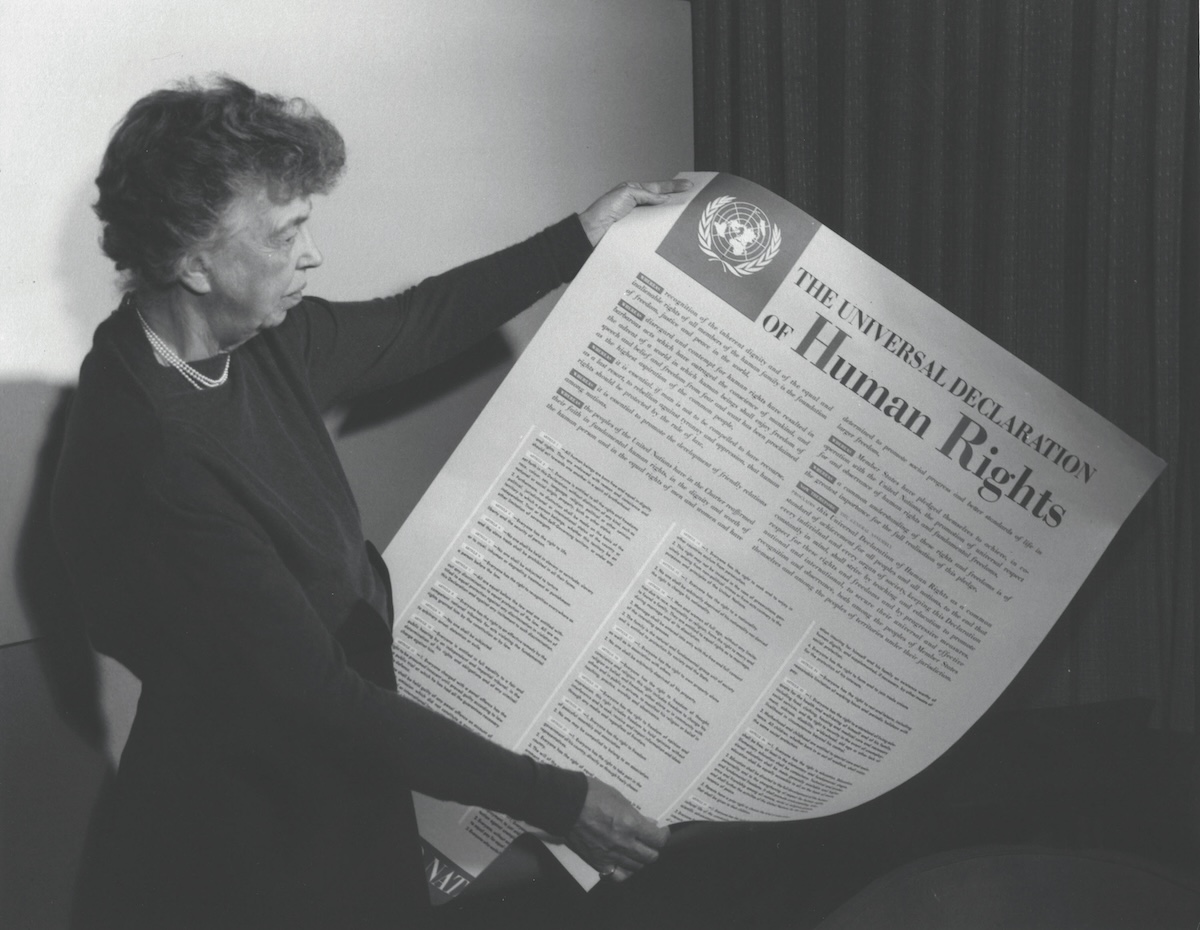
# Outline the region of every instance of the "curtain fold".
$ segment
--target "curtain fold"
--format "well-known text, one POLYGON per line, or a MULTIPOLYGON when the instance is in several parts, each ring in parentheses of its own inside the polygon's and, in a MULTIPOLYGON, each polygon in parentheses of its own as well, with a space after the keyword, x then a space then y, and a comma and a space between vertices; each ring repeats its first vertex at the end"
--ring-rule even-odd
POLYGON ((793 0, 778 2, 692 1, 696 166, 746 176, 794 202, 1086 403, 1168 461, 1168 469, 1119 534, 1058 625, 1005 697, 1022 705, 1059 705, 1148 696, 1157 699, 1159 724, 1194 731, 1197 724, 1196 572, 1199 567, 1195 425, 1200 422, 1200 394, 1196 375, 1198 222, 1196 4, 1187 0, 793 0))

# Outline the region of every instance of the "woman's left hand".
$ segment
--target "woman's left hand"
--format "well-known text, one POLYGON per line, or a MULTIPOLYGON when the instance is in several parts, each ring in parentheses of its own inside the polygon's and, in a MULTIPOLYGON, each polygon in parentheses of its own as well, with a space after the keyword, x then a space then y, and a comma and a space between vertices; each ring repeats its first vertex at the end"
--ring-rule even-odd
POLYGON ((673 179, 664 181, 644 182, 625 182, 604 194, 579 215, 582 224, 591 243, 594 247, 614 223, 632 211, 636 206, 666 203, 669 194, 686 191, 691 188, 692 182, 685 179, 673 179))
POLYGON ((578 819, 566 837, 568 845, 603 876, 621 882, 646 865, 655 861, 670 835, 669 829, 646 817, 614 787, 589 776, 586 798, 578 819))

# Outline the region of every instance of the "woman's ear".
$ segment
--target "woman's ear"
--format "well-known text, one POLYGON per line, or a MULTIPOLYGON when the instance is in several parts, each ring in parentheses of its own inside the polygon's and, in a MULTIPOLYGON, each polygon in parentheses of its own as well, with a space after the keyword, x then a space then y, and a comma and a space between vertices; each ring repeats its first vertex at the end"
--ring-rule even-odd
POLYGON ((205 255, 198 251, 188 251, 181 259, 178 266, 178 283, 191 293, 199 295, 208 294, 212 289, 212 283, 209 273, 209 267, 205 255))

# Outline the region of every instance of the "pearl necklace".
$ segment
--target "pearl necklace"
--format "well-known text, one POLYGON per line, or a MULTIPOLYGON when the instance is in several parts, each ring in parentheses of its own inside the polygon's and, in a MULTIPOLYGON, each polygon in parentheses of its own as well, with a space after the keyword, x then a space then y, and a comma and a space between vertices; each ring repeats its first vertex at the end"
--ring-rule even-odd
POLYGON ((143 331, 154 351, 198 390, 219 387, 226 382, 230 368, 230 354, 225 354, 225 365, 222 374, 216 378, 207 377, 180 357, 168 344, 151 329, 139 310, 135 310, 143 331))

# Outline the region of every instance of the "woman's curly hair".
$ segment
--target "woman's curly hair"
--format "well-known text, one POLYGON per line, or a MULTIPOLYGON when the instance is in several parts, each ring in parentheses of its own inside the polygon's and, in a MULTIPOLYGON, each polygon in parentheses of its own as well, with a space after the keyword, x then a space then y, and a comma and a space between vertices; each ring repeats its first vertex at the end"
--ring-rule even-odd
POLYGON ((338 130, 305 101, 264 94, 224 75, 206 87, 193 80, 149 94, 134 104, 116 129, 106 151, 96 183, 100 194, 94 208, 103 225, 102 249, 125 275, 125 289, 169 285, 176 280, 178 263, 188 249, 214 235, 225 209, 238 193, 256 184, 265 185, 272 199, 282 202, 301 196, 327 192, 336 182, 345 164, 345 145, 338 130))

